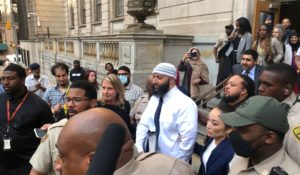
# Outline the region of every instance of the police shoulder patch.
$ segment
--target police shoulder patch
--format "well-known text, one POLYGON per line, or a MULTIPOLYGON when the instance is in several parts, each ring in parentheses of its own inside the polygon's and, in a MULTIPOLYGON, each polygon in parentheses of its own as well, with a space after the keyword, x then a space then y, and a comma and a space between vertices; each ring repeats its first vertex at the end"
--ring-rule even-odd
POLYGON ((295 127, 294 127, 292 131, 293 133, 293 134, 298 142, 300 142, 300 125, 299 125, 295 127))

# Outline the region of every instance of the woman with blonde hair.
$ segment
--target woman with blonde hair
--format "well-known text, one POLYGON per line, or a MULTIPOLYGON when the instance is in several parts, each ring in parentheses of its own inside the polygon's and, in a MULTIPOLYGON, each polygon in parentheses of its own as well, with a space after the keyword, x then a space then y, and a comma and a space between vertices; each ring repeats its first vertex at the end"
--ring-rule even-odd
POLYGON ((257 39, 253 42, 252 47, 252 49, 257 51, 258 55, 257 65, 258 64, 262 66, 267 66, 274 63, 279 63, 283 57, 283 49, 282 45, 278 39, 274 38, 273 39, 267 31, 267 26, 264 24, 260 26, 257 33, 257 39))
POLYGON ((102 80, 101 87, 101 97, 98 101, 97 107, 103 107, 111 110, 118 114, 125 122, 127 125, 132 134, 134 134, 134 132, 133 128, 130 123, 130 119, 129 115, 130 111, 130 106, 129 102, 125 100, 125 91, 123 86, 121 82, 118 77, 114 74, 110 74, 105 76, 102 80))

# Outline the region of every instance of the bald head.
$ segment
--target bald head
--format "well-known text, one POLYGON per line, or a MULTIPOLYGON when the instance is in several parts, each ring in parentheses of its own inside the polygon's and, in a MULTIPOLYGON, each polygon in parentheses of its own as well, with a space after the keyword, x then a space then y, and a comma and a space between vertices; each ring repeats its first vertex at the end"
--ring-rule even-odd
POLYGON ((130 133, 124 121, 115 113, 110 110, 102 108, 93 108, 95 109, 88 110, 80 113, 71 118, 63 129, 59 137, 58 142, 62 141, 63 142, 67 142, 72 145, 77 144, 82 146, 78 147, 74 147, 74 149, 81 149, 79 151, 83 153, 89 152, 95 149, 96 146, 103 134, 108 125, 113 123, 123 126, 126 132, 126 141, 130 140, 130 133))
POLYGON ((69 120, 61 132, 58 139, 57 143, 57 147, 61 156, 61 159, 65 158, 66 161, 62 161, 60 171, 65 172, 62 174, 85 174, 89 165, 89 162, 93 155, 95 151, 97 145, 101 139, 106 128, 111 124, 117 124, 121 126, 126 130, 126 134, 123 146, 118 160, 117 167, 122 166, 126 161, 132 157, 133 153, 133 142, 131 139, 130 133, 128 128, 124 121, 117 114, 110 110, 103 108, 95 108, 82 112, 76 115, 69 120), (67 171, 68 173, 64 173, 67 171))

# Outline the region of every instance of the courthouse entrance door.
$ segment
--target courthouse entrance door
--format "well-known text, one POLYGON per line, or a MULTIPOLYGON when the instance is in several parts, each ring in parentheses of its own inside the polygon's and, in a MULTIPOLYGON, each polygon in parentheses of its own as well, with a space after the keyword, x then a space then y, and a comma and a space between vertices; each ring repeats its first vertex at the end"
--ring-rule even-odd
POLYGON ((254 10, 253 23, 252 29, 253 33, 256 33, 258 28, 261 24, 264 24, 265 19, 269 16, 271 16, 273 20, 273 25, 279 23, 280 13, 280 5, 279 1, 271 0, 255 0, 254 10))
POLYGON ((292 1, 282 1, 281 5, 280 6, 280 21, 284 18, 288 17, 291 20, 292 24, 291 28, 297 31, 298 32, 300 32, 300 17, 299 13, 300 9, 300 2, 299 0, 296 0, 292 1))
POLYGON ((300 32, 300 17, 299 13, 300 7, 300 1, 298 0, 255 0, 254 8, 253 23, 252 21, 253 26, 252 27, 253 33, 256 33, 259 26, 264 23, 265 19, 269 16, 272 16, 273 22, 273 24, 281 23, 282 19, 287 17, 291 19, 292 25, 292 29, 297 30, 295 31, 300 32))

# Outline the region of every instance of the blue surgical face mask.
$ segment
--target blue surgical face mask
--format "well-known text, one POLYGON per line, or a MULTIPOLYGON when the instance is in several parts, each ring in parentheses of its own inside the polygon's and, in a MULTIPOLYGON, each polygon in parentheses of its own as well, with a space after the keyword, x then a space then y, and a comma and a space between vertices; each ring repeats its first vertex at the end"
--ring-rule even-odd
POLYGON ((123 85, 125 85, 128 81, 128 77, 125 75, 118 75, 118 77, 123 85))

